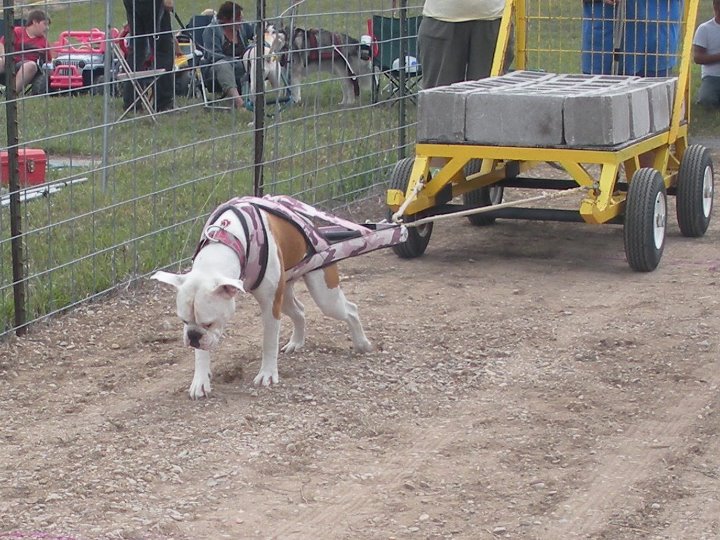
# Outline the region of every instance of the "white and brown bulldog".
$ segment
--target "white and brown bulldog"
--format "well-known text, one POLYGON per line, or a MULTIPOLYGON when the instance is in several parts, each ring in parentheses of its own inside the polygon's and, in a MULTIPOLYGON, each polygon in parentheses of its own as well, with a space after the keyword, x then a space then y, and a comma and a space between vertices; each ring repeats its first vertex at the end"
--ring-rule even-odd
POLYGON ((339 220, 341 226, 354 227, 348 239, 333 244, 313 225, 307 213, 313 211, 322 218, 331 217, 288 197, 244 198, 234 199, 219 207, 207 222, 190 271, 184 275, 160 271, 151 277, 177 288, 177 314, 184 324, 184 344, 195 349, 195 372, 189 391, 190 397, 196 399, 209 395, 211 388, 210 351, 220 342, 224 326, 234 313, 236 294, 249 291, 261 306, 263 327, 262 362, 254 384, 267 386, 278 382, 278 357, 281 312, 288 315, 294 324, 290 340, 281 350, 289 353, 299 350, 305 343, 305 319, 303 306, 293 293, 293 284, 302 276, 312 297, 324 315, 347 322, 354 348, 358 353, 371 351, 372 347, 363 330, 356 305, 348 301, 340 288, 336 260, 396 243, 406 238, 406 230, 396 227, 373 233, 362 226, 339 220))

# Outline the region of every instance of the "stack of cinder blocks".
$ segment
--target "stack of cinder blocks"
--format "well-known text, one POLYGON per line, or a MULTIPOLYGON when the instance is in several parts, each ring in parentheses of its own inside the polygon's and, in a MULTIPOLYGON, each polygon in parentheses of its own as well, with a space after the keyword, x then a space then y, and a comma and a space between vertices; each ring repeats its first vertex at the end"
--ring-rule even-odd
POLYGON ((459 83, 421 91, 419 97, 418 142, 465 143, 486 145, 552 147, 557 146, 583 147, 614 146, 665 130, 669 126, 677 78, 645 78, 621 76, 556 74, 516 70, 503 76, 459 83))

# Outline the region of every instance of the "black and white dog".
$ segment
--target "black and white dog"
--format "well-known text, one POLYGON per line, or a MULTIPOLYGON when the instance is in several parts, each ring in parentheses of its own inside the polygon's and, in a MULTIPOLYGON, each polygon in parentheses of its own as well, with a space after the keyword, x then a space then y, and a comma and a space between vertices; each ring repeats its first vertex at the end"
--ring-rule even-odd
MULTIPOLYGON (((261 56, 263 64, 262 71, 262 82, 268 81, 274 90, 280 89, 283 83, 281 70, 283 62, 287 49, 287 40, 285 32, 277 29, 274 24, 268 24, 265 28, 263 39, 263 47, 261 56)), ((246 73, 249 73, 250 86, 250 99, 254 101, 254 97, 260 92, 260 86, 259 81, 256 81, 256 55, 255 46, 251 46, 246 49, 242 59, 245 67, 246 73)))
POLYGON ((370 88, 372 73, 372 60, 369 54, 361 54, 362 47, 359 41, 343 33, 332 32, 324 29, 305 29, 296 27, 292 31, 289 49, 290 74, 292 100, 297 103, 301 103, 301 86, 303 78, 309 74, 322 71, 333 74, 342 82, 342 100, 339 105, 353 105, 360 92, 360 87, 370 88))

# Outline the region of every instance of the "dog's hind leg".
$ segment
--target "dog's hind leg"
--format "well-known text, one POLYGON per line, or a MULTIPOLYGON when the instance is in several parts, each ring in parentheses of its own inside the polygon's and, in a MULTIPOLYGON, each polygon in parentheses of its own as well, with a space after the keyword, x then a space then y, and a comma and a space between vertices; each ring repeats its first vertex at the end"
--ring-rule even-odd
POLYGON ((317 270, 309 273, 303 278, 312 297, 325 316, 347 322, 355 350, 359 352, 372 352, 372 345, 366 336, 359 318, 357 306, 347 300, 339 286, 338 270, 336 265, 331 265, 321 270, 317 270))
POLYGON ((300 104, 302 99, 301 94, 301 90, 303 75, 303 68, 302 64, 296 63, 300 61, 293 59, 293 63, 291 67, 290 84, 290 91, 292 102, 296 104, 300 104))
POLYGON ((334 74, 340 82, 342 89, 342 101, 338 104, 342 106, 349 105, 353 105, 355 102, 354 85, 352 80, 349 75, 345 64, 341 62, 337 62, 333 67, 334 74))
POLYGON ((305 341, 305 317, 304 306, 294 295, 293 283, 288 283, 285 289, 282 307, 282 312, 289 316, 293 323, 293 329, 291 337, 287 344, 283 346, 281 350, 286 353, 292 353, 302 348, 305 341))

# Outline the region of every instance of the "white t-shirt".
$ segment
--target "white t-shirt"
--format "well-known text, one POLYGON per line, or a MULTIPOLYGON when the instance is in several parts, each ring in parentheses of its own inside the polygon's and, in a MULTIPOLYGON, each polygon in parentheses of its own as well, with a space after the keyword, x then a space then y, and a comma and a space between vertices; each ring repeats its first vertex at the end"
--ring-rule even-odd
POLYGON ((423 9, 423 15, 447 22, 462 22, 472 20, 493 20, 501 17, 505 6, 505 0, 426 0, 423 9))
MULTIPOLYGON (((720 53, 720 25, 713 18, 701 24, 697 29, 694 37, 693 44, 704 48, 710 54, 715 54, 720 53)), ((701 77, 711 76, 720 77, 720 62, 710 64, 705 64, 701 65, 701 77)))

